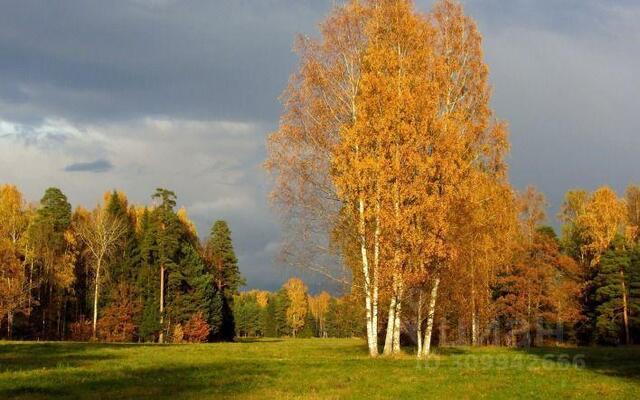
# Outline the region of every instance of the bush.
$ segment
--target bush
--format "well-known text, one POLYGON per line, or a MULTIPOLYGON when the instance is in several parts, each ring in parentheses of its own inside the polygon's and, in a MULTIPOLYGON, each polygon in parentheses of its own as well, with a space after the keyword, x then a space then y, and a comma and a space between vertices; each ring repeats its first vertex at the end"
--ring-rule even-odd
POLYGON ((137 326, 135 322, 135 317, 139 311, 140 307, 135 299, 133 288, 126 284, 120 284, 115 290, 112 299, 112 303, 103 310, 103 317, 98 320, 98 331, 100 339, 109 342, 131 342, 137 332, 137 326))
POLYGON ((204 318, 203 314, 200 311, 191 317, 183 327, 183 336, 185 341, 192 343, 199 343, 206 342, 209 335, 211 329, 209 325, 204 318))
POLYGON ((85 319, 83 315, 80 320, 71 324, 70 327, 70 339, 74 341, 87 341, 91 340, 92 336, 92 321, 85 319))
POLYGON ((184 332, 183 328, 181 324, 177 324, 174 328, 173 330, 172 337, 172 342, 175 343, 182 343, 184 340, 184 332))

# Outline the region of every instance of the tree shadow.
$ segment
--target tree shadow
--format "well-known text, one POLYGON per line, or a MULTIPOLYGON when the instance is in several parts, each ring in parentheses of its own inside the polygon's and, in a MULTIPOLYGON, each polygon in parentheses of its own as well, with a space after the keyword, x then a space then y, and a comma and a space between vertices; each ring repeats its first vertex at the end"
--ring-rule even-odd
POLYGON ((600 374, 622 378, 640 382, 640 346, 626 346, 624 347, 527 347, 517 348, 516 350, 523 353, 537 357, 548 366, 562 368, 582 368, 593 371, 600 374))
POLYGON ((84 344, 74 343, 30 343, 28 344, 6 344, 0 345, 0 371, 6 372, 21 371, 62 367, 75 367, 89 364, 98 361, 113 359, 118 357, 113 354, 100 354, 99 350, 104 347, 99 345, 93 346, 88 346, 84 344))
POLYGON ((11 387, 0 391, 0 398, 23 399, 45 399, 54 397, 69 398, 169 398, 234 397, 251 391, 262 385, 266 385, 278 373, 275 365, 233 361, 231 362, 216 362, 194 365, 185 365, 169 367, 154 367, 127 369, 124 375, 122 370, 97 371, 91 372, 79 370, 61 371, 41 380, 21 376, 12 382, 11 387))

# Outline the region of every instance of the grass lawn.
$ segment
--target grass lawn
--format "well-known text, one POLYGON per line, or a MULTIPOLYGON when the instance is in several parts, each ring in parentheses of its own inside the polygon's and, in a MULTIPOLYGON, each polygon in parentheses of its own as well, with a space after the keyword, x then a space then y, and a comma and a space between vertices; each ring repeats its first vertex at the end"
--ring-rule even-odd
POLYGON ((285 398, 333 398, 338 399, 423 398, 577 398, 640 398, 640 347, 612 348, 546 348, 522 350, 495 348, 448 347, 440 349, 430 362, 418 361, 409 355, 374 360, 367 358, 365 342, 355 339, 298 339, 294 340, 268 340, 196 345, 164 345, 0 342, 0 399, 74 399, 169 398, 174 399, 233 398, 262 399, 285 398))

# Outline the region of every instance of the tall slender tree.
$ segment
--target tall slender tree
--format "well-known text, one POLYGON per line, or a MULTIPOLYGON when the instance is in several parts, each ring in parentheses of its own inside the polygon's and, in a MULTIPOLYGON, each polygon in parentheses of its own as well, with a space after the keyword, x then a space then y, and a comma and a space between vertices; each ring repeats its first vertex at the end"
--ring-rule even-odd
MULTIPOLYGON (((233 317, 233 296, 237 294, 240 287, 245 283, 239 271, 238 262, 233 246, 230 229, 225 221, 219 220, 213 224, 210 234, 205 245, 205 259, 209 272, 213 278, 214 287, 216 292, 213 303, 216 308, 221 310, 221 323, 219 327, 213 330, 218 332, 218 338, 225 340, 232 340, 235 332, 233 317)), ((212 314, 217 313, 217 310, 212 310, 212 314)))
POLYGON ((166 287, 165 283, 167 271, 174 269, 176 265, 176 258, 180 245, 180 239, 182 232, 182 226, 180 221, 174 210, 176 203, 176 196, 174 192, 162 188, 158 188, 152 198, 157 201, 157 208, 154 209, 153 214, 155 241, 156 260, 159 267, 159 322, 161 329, 158 339, 160 343, 164 343, 164 334, 165 328, 164 324, 166 287))
POLYGON ((94 273, 93 320, 92 330, 93 338, 96 340, 99 297, 101 282, 101 277, 105 273, 104 269, 107 265, 107 257, 113 253, 117 246, 118 242, 125 234, 127 230, 127 226, 125 221, 112 215, 105 207, 98 206, 89 217, 76 227, 79 236, 88 250, 88 254, 93 261, 94 273))

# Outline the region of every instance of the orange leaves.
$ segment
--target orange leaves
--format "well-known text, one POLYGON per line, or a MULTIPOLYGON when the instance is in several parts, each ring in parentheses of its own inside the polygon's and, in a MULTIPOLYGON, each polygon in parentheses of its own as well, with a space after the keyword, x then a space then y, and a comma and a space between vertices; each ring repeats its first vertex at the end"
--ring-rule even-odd
POLYGON ((600 256, 606 249, 612 241, 616 234, 620 233, 626 217, 625 203, 618 199, 614 191, 608 187, 602 187, 597 190, 591 195, 584 208, 584 212, 577 217, 576 223, 584 228, 582 236, 586 243, 583 246, 583 250, 593 256, 592 261, 594 264, 598 262, 600 256))
POLYGON ((568 246, 576 246, 575 252, 580 252, 582 258, 588 260, 591 266, 595 266, 599 261, 601 254, 606 250, 617 234, 625 234, 625 226, 629 214, 628 205, 617 197, 616 193, 611 188, 604 186, 590 194, 583 190, 574 190, 567 192, 561 211, 560 217, 565 224, 563 231, 563 238, 568 246))
POLYGON ((304 325, 308 306, 307 299, 307 288, 303 281, 297 278, 291 278, 282 286, 286 291, 289 302, 286 313, 287 320, 294 336, 304 325))
POLYGON ((483 59, 480 35, 475 24, 455 1, 440 0, 429 15, 418 14, 412 2, 403 0, 355 1, 336 7, 322 27, 320 40, 299 38, 300 65, 284 96, 284 111, 279 130, 269 137, 269 157, 265 166, 275 175, 274 201, 304 231, 296 236, 309 240, 319 237, 322 228, 328 228, 342 253, 342 259, 354 270, 354 282, 362 285, 372 316, 375 312, 378 289, 392 287, 389 282, 399 279, 409 284, 421 284, 445 268, 462 265, 462 257, 474 246, 478 247, 472 261, 489 264, 499 258, 505 259, 507 231, 513 233, 514 207, 511 190, 506 180, 505 154, 509 149, 506 124, 495 121, 489 102, 488 69, 483 59))

